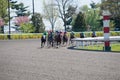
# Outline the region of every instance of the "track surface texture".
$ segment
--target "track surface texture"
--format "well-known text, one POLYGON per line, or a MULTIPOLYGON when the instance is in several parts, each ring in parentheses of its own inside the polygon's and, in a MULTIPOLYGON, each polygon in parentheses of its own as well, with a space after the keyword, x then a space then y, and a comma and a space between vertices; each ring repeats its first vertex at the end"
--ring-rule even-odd
POLYGON ((0 80, 120 80, 120 53, 109 52, 105 52, 89 51, 77 50, 67 49, 67 47, 53 48, 40 48, 40 40, 36 39, 37 40, 0 40, 0 80))

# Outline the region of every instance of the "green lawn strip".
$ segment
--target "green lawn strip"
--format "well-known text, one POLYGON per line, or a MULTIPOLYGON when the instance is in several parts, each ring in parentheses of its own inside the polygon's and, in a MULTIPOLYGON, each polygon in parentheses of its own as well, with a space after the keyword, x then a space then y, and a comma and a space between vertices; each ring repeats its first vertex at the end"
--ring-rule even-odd
MULTIPOLYGON (((86 46, 82 49, 93 50, 98 50, 102 51, 104 46, 104 44, 99 44, 95 45, 86 46)), ((113 43, 109 44, 111 45, 111 51, 115 51, 120 52, 120 43, 113 43)), ((81 48, 81 47, 80 46, 80 48, 81 48)))
POLYGON ((111 48, 113 52, 114 51, 120 51, 120 43, 116 44, 112 44, 111 48))

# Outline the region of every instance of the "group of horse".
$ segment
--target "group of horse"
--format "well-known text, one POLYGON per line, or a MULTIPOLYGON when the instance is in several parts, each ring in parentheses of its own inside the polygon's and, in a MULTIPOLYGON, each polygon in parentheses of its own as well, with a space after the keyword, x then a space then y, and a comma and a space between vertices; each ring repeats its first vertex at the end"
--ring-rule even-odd
POLYGON ((67 32, 58 32, 52 33, 54 32, 49 32, 48 35, 44 34, 42 35, 41 40, 41 48, 45 47, 46 45, 49 49, 50 47, 59 48, 61 46, 67 46, 68 42, 72 41, 71 40, 71 36, 70 39, 67 34, 67 32))

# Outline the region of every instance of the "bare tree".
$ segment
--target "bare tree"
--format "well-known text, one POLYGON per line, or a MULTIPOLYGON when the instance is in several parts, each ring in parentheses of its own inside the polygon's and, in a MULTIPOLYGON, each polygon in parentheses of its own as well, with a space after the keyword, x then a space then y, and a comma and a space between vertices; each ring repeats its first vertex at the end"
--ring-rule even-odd
POLYGON ((56 22, 58 15, 56 6, 53 2, 53 0, 50 2, 48 3, 50 4, 46 4, 44 0, 44 4, 43 2, 44 6, 44 14, 45 12, 44 16, 47 20, 48 19, 52 27, 52 31, 54 31, 55 22, 56 22))
POLYGON ((59 17, 63 20, 65 29, 66 32, 67 20, 67 15, 66 15, 68 8, 73 1, 74 0, 55 0, 58 7, 59 13, 59 17))

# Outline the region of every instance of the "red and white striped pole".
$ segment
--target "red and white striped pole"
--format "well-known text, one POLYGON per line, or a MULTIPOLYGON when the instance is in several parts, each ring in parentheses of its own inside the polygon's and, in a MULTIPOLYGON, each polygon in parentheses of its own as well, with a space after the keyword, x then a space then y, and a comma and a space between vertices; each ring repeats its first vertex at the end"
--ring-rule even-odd
POLYGON ((111 51, 110 42, 109 38, 110 36, 110 29, 109 25, 110 21, 110 12, 108 10, 104 10, 106 11, 103 11, 103 20, 104 34, 104 51, 111 51))

